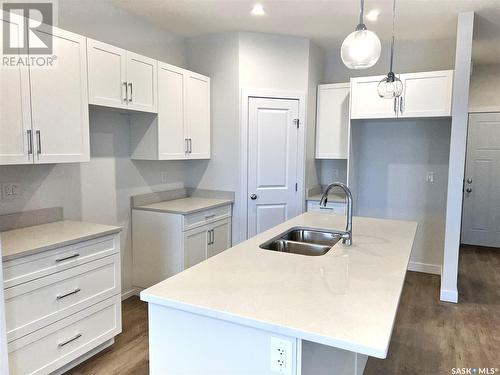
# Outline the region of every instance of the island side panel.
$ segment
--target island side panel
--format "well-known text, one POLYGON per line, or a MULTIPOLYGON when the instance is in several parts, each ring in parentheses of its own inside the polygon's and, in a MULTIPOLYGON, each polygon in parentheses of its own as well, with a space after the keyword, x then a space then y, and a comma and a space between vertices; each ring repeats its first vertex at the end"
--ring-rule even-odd
POLYGON ((292 358, 286 359, 291 365, 290 372, 284 372, 283 375, 301 375, 300 368, 298 364, 298 339, 275 334, 270 332, 236 324, 175 309, 149 303, 149 334, 150 374, 155 375, 182 374, 198 375, 205 374, 232 375, 277 375, 271 369, 271 338, 276 338, 290 342, 292 347, 292 358))
POLYGON ((367 362, 368 356, 361 354, 327 346, 321 344, 310 342, 302 339, 299 347, 301 347, 301 375, 317 375, 321 374, 336 375, 362 375, 364 371, 367 362))

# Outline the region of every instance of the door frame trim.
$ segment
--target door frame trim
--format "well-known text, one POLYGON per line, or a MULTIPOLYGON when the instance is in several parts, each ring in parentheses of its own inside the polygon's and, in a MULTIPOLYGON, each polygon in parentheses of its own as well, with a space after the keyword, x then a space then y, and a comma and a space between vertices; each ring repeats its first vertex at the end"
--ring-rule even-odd
POLYGON ((304 185, 305 177, 305 171, 306 125, 306 94, 302 91, 276 90, 268 89, 242 88, 240 96, 240 137, 239 142, 240 176, 239 188, 236 194, 235 206, 239 206, 240 218, 235 218, 232 223, 238 228, 234 233, 236 238, 233 239, 233 245, 246 240, 248 236, 247 232, 248 228, 248 208, 247 204, 248 188, 248 135, 249 125, 248 121, 249 109, 248 103, 250 98, 260 98, 281 99, 298 100, 299 104, 299 122, 303 125, 299 127, 298 142, 299 146, 298 153, 297 173, 298 191, 297 197, 299 206, 299 211, 304 212, 305 200, 305 189, 304 185))

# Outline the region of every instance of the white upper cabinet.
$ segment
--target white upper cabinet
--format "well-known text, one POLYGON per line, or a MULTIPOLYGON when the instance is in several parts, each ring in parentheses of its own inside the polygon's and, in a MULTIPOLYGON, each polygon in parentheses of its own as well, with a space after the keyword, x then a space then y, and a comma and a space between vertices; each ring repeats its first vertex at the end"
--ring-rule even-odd
POLYGON ((130 52, 108 44, 89 39, 87 43, 89 71, 89 100, 90 104, 155 113, 157 112, 157 61, 153 59, 130 52))
POLYGON ((401 77, 404 87, 402 97, 400 98, 399 113, 399 117, 442 117, 451 116, 452 91, 453 83, 453 71, 437 71, 435 72, 430 72, 406 74, 402 74, 401 77))
POLYGON ((349 119, 349 101, 350 83, 341 83, 339 84, 318 85, 317 102, 316 144, 316 159, 348 159, 348 141, 349 119))
POLYGON ((393 118, 397 116, 397 108, 393 100, 383 99, 378 94, 377 88, 380 81, 385 76, 374 76, 370 77, 352 78, 351 80, 351 119, 393 118))
POLYGON ((53 42, 53 52, 57 57, 54 67, 30 67, 31 104, 32 108, 32 122, 34 137, 35 163, 85 162, 90 160, 89 143, 89 125, 87 79, 86 38, 57 28, 52 28, 53 42))
POLYGON ((45 29, 43 25, 35 32, 52 34, 53 53, 56 57, 52 66, 10 67, 1 67, 0 127, 0 164, 60 163, 90 161, 89 144, 89 130, 87 76, 86 38, 54 27, 45 29))
POLYGON ((188 154, 191 159, 210 159, 210 78, 191 72, 187 72, 186 77, 186 114, 188 141, 188 154))
POLYGON ((131 129, 131 137, 132 159, 153 160, 206 159, 210 159, 210 78, 178 67, 163 63, 158 63, 158 116, 154 118, 142 115, 134 116, 131 129))
POLYGON ((128 108, 131 109, 140 111, 156 113, 157 111, 157 61, 153 59, 136 54, 131 52, 127 52, 127 81, 128 89, 127 93, 128 97, 128 108))
POLYGON ((428 72, 403 74, 399 75, 403 85, 403 93, 399 98, 391 99, 383 99, 378 96, 377 85, 384 76, 355 78, 351 79, 351 119, 403 118, 430 117, 444 117, 451 116, 451 111, 453 80, 453 71, 435 71, 428 72))
MULTIPOLYGON (((29 71, 27 66, 7 67, 2 65, 0 68, 0 164, 20 164, 33 162, 32 132, 30 104, 29 71)), ((14 24, 9 25, 12 33, 16 29, 14 24)), ((0 38, 0 47, 3 51, 3 38, 0 38)), ((2 19, 2 28, 4 22, 8 23, 2 19)))
POLYGON ((89 100, 90 104, 126 109, 128 102, 126 95, 126 68, 127 64, 126 55, 126 51, 120 48, 97 41, 91 39, 87 39, 88 69, 88 78, 89 100))

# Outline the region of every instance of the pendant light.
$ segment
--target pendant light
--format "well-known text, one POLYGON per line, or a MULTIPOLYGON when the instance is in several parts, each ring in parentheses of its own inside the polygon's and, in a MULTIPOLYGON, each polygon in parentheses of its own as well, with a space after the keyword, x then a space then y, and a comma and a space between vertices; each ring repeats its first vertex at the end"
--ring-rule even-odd
POLYGON ((394 74, 393 69, 394 52, 395 32, 395 22, 396 0, 393 0, 393 10, 392 33, 391 49, 390 62, 390 67, 389 72, 386 77, 381 80, 378 85, 378 93, 381 98, 388 99, 393 99, 401 96, 403 90, 403 86, 401 80, 394 74))
POLYGON ((380 40, 374 32, 367 30, 366 26, 364 23, 364 0, 361 0, 360 7, 359 23, 354 31, 346 37, 342 44, 341 51, 341 57, 344 64, 350 69, 365 69, 374 66, 380 57, 381 49, 381 45, 380 40))

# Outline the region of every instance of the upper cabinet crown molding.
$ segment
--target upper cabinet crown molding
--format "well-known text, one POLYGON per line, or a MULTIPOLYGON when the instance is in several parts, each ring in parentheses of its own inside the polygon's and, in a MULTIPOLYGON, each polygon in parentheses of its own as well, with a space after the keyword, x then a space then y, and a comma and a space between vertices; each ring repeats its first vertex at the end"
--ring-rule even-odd
POLYGON ((453 70, 440 71, 402 74, 398 76, 403 84, 403 92, 401 97, 391 100, 380 98, 377 91, 378 82, 385 76, 364 77, 351 79, 351 119, 409 118, 428 117, 451 117, 452 90, 453 84, 453 70))
POLYGON ((350 83, 340 83, 338 84, 327 84, 318 86, 317 99, 316 147, 316 159, 347 159, 348 155, 349 108, 349 101, 350 83))
POLYGON ((89 77, 88 81, 89 91, 89 104, 147 112, 157 113, 157 91, 158 87, 157 74, 157 61, 153 59, 95 40, 88 39, 87 46, 89 77))

